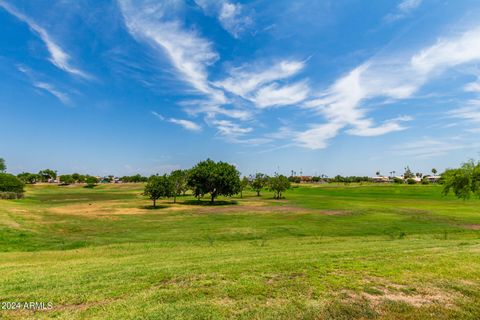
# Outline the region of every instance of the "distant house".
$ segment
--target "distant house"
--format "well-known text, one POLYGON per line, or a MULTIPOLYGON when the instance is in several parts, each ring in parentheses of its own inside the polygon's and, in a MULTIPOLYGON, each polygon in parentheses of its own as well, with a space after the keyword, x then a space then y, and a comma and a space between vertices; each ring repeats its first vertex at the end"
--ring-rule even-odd
POLYGON ((415 182, 420 183, 422 180, 422 178, 416 176, 412 178, 415 182))
POLYGON ((299 179, 300 177, 300 182, 303 183, 308 183, 312 182, 312 178, 314 177, 310 176, 300 176, 299 179))
POLYGON ((371 178, 373 182, 380 183, 385 183, 390 182, 390 178, 385 176, 375 176, 371 178))
POLYGON ((439 175, 434 175, 430 176, 426 176, 426 178, 427 178, 429 182, 434 183, 436 183, 440 180, 441 176, 439 175))

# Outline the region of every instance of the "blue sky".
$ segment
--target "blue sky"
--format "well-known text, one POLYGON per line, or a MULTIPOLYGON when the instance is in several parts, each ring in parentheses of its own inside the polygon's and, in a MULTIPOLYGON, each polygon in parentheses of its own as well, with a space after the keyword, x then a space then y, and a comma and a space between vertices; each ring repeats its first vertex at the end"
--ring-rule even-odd
POLYGON ((480 6, 477 0, 350 0, 320 1, 146 0, 95 1, 91 0, 24 1, 0 0, 0 113, 1 127, 0 156, 5 158, 10 172, 33 171, 51 167, 62 172, 105 174, 164 173, 176 168, 187 168, 208 157, 236 164, 244 175, 258 171, 312 174, 372 175, 378 170, 387 175, 391 171, 401 172, 407 164, 416 172, 455 166, 470 158, 480 158, 480 6))

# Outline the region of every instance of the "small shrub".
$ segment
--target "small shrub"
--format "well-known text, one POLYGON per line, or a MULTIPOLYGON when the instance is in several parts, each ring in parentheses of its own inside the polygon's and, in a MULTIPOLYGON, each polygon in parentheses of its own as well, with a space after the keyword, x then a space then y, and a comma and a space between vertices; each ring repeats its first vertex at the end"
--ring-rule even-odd
POLYGON ((416 182, 413 178, 409 178, 408 180, 407 178, 407 184, 411 185, 416 184, 416 182))
POLYGON ((98 179, 96 177, 92 176, 87 176, 89 177, 86 177, 85 181, 87 184, 87 186, 85 187, 91 188, 95 187, 98 182, 98 179))
POLYGON ((394 183, 398 184, 402 184, 404 183, 403 179, 395 177, 394 180, 393 178, 394 183))
POLYGON ((19 199, 23 198, 23 193, 7 192, 0 192, 0 199, 10 200, 15 199, 19 199))
POLYGON ((423 184, 421 185, 429 185, 430 183, 428 179, 427 178, 423 178, 425 179, 422 179, 421 183, 423 184))

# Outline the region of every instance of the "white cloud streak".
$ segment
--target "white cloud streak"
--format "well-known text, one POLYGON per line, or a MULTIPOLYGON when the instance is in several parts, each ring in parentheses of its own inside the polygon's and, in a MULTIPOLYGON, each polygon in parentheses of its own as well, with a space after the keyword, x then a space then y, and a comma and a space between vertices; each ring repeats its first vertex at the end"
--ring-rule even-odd
MULTIPOLYGON (((233 142, 252 133, 254 128, 220 118, 228 117, 243 121, 250 120, 256 113, 269 108, 296 105, 311 110, 324 118, 324 123, 310 123, 305 131, 290 130, 292 140, 301 146, 312 149, 321 149, 328 146, 328 141, 345 130, 346 134, 367 137, 377 136, 407 129, 404 122, 413 120, 408 117, 388 119, 377 125, 368 115, 367 104, 378 106, 390 102, 411 98, 427 82, 451 68, 480 60, 480 28, 474 28, 448 38, 442 38, 432 45, 409 55, 399 55, 375 57, 360 65, 314 96, 306 79, 294 79, 305 68, 305 61, 286 60, 266 65, 254 64, 228 69, 228 77, 213 82, 209 80, 208 68, 219 59, 210 42, 202 37, 193 29, 187 29, 168 9, 173 1, 157 2, 146 0, 134 3, 130 0, 118 0, 128 31, 139 41, 147 43, 168 57, 180 76, 198 92, 206 96, 206 100, 193 100, 182 102, 189 114, 204 113, 207 124, 218 128, 218 136, 227 137, 233 142), (243 107, 253 104, 254 110, 243 107)), ((226 17, 236 16, 237 5, 223 7, 231 2, 223 1, 195 0, 197 4, 205 10, 226 17)), ((404 16, 421 5, 421 0, 408 0, 400 3, 396 10, 404 16)), ((188 127, 181 119, 169 119, 165 121, 188 127)), ((465 90, 474 91, 478 88, 472 84, 465 90)))
POLYGON ((465 149, 478 148, 480 145, 479 143, 461 143, 452 139, 441 140, 425 137, 418 140, 401 144, 396 146, 392 148, 393 153, 398 156, 401 156, 411 158, 417 158, 422 159, 431 158, 448 155, 450 153, 454 151, 465 149))
POLYGON ((284 60, 277 63, 271 67, 259 66, 246 66, 239 68, 234 68, 229 71, 230 75, 231 76, 221 81, 214 82, 215 85, 244 98, 248 99, 250 94, 263 85, 276 81, 292 77, 301 71, 305 66, 303 62, 299 61, 292 61, 284 60))
MULTIPOLYGON (((346 133, 362 136, 374 136, 406 129, 398 122, 410 119, 392 119, 377 127, 374 126, 373 121, 366 116, 367 111, 361 107, 367 100, 376 99, 383 99, 398 100, 411 98, 415 92, 430 80, 451 68, 460 65, 480 61, 480 28, 477 27, 452 37, 438 40, 435 44, 422 50, 407 59, 393 57, 388 59, 384 58, 373 59, 359 66, 345 76, 340 78, 329 88, 320 94, 318 99, 314 99, 305 103, 306 108, 312 108, 325 117, 327 121, 354 127, 346 133)), ((308 130, 309 134, 301 137, 303 142, 307 139, 316 139, 314 131, 308 130)), ((313 142, 303 144, 312 147, 323 147, 323 143, 317 144, 313 142)), ((318 140, 323 141, 325 136, 324 131, 319 131, 318 140)), ((337 125, 334 132, 338 132, 337 125)))
POLYGON ((213 123, 218 129, 218 133, 223 136, 232 137, 236 137, 244 135, 252 131, 253 129, 249 127, 246 128, 242 127, 236 123, 233 122, 228 120, 214 120, 213 123))
POLYGON ((70 103, 70 99, 69 96, 65 93, 61 92, 58 90, 52 85, 48 83, 44 82, 34 82, 33 84, 35 87, 46 91, 57 98, 58 99, 64 104, 68 105, 70 103))
POLYGON ((290 85, 280 86, 274 83, 274 84, 267 85, 259 89, 255 94, 253 100, 257 107, 262 108, 293 105, 301 102, 305 100, 309 95, 310 87, 304 82, 299 82, 290 85))
POLYGON ((194 122, 189 120, 172 118, 166 118, 160 114, 154 111, 151 111, 152 114, 159 119, 170 123, 178 125, 189 131, 198 132, 202 131, 202 127, 194 122))
POLYGON ((389 14, 384 17, 384 21, 388 23, 391 23, 401 19, 405 18, 409 15, 422 4, 423 0, 404 0, 400 2, 396 8, 395 12, 389 14))
POLYGON ((448 113, 450 117, 455 118, 466 120, 470 122, 479 123, 480 123, 480 100, 471 100, 467 102, 467 105, 453 110, 448 113))
POLYGON ((476 81, 478 82, 472 82, 467 84, 464 88, 465 91, 468 92, 480 93, 480 81, 476 81))
POLYGON ((313 125, 312 124, 311 128, 305 131, 297 133, 294 139, 299 145, 299 146, 311 149, 325 149, 328 145, 328 141, 337 135, 340 131, 345 125, 343 123, 335 122, 331 122, 329 123, 313 125))
POLYGON ((23 65, 17 65, 17 69, 22 73, 26 75, 27 78, 31 81, 33 86, 39 89, 46 91, 61 101, 63 104, 68 105, 70 104, 70 96, 66 93, 59 90, 53 85, 45 81, 41 81, 37 80, 37 76, 27 67, 23 65))
POLYGON ((71 58, 52 38, 49 34, 45 29, 41 27, 29 17, 20 12, 15 8, 6 2, 2 0, 0 0, 0 7, 1 7, 21 21, 27 24, 31 30, 37 33, 40 38, 44 43, 50 55, 49 61, 58 68, 64 71, 73 75, 81 77, 87 79, 91 79, 91 76, 77 68, 73 67, 70 62, 71 58))
POLYGON ((231 34, 234 38, 238 38, 248 29, 253 25, 253 21, 249 14, 245 12, 244 7, 239 3, 234 3, 223 0, 195 0, 195 3, 208 15, 212 15, 216 16, 219 22, 225 30, 231 34))
POLYGON ((133 37, 140 41, 148 43, 165 54, 183 79, 199 92, 207 95, 216 102, 221 103, 225 103, 225 98, 222 92, 211 87, 208 81, 207 67, 218 61, 218 55, 213 49, 211 43, 200 36, 195 31, 184 29, 180 21, 169 18, 170 11, 172 7, 171 1, 162 2, 144 1, 135 2, 128 0, 119 0, 120 7, 128 30, 133 37))

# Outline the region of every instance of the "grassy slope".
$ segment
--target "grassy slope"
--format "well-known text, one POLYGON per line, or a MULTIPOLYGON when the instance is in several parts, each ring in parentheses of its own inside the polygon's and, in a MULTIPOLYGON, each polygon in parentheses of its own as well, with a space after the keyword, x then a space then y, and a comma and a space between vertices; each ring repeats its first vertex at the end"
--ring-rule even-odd
MULTIPOLYGON (((268 193, 260 199, 249 193, 235 205, 203 206, 164 203, 161 209, 149 210, 147 201, 140 196, 142 186, 125 185, 121 186, 101 186, 93 190, 77 187, 35 186, 29 188, 26 200, 0 202, 0 301, 53 301, 56 307, 50 312, 0 311, 0 317, 121 318, 286 318, 379 318, 396 319, 455 318, 478 319, 480 315, 480 212, 478 199, 466 202, 441 196, 439 186, 326 186, 297 188, 287 193, 287 201, 274 201, 268 193)), ((187 196, 179 202, 191 200, 187 196)))

